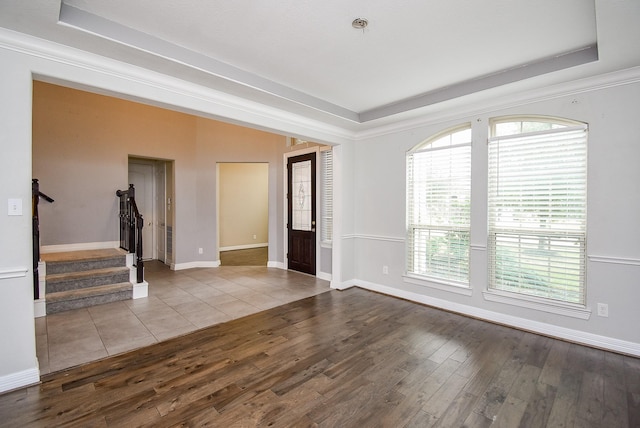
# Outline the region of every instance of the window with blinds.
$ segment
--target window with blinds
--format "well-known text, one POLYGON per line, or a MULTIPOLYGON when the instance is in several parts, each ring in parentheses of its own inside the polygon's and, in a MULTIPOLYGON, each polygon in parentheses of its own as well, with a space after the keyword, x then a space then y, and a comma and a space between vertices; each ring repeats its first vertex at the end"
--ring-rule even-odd
POLYGON ((332 150, 321 151, 321 168, 322 188, 321 221, 321 241, 324 243, 331 243, 333 234, 333 154, 332 150))
POLYGON ((538 118, 506 119, 493 121, 488 146, 488 216, 489 290, 499 290, 581 305, 585 305, 586 209, 587 152, 587 126, 580 123, 538 118))
POLYGON ((407 155, 407 272, 410 274, 443 280, 450 283, 469 287, 469 257, 471 162, 471 128, 469 124, 446 131, 427 140, 410 151, 407 155))

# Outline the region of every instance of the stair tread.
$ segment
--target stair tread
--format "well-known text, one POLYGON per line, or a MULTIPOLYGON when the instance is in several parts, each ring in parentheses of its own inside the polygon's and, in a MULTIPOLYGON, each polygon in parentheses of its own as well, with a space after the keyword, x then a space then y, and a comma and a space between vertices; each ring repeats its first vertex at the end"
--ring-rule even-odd
POLYGON ((77 251, 46 253, 41 254, 41 260, 50 263, 64 263, 87 260, 96 260, 117 257, 126 256, 127 252, 121 249, 114 248, 110 249, 88 250, 77 251))
POLYGON ((131 270, 127 267, 113 267, 109 268, 105 268, 82 271, 78 271, 54 274, 46 274, 46 282, 52 282, 70 280, 74 280, 91 277, 100 276, 105 276, 122 273, 128 272, 131 270))
POLYGON ((49 293, 47 293, 46 298, 47 303, 79 299, 93 296, 102 295, 123 291, 131 290, 133 286, 130 282, 125 282, 121 283, 111 284, 78 289, 49 293))

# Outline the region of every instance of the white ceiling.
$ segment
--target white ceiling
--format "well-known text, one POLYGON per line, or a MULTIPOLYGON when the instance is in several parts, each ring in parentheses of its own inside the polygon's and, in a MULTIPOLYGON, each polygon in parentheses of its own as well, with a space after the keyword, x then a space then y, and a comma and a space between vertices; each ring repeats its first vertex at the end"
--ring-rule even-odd
MULTIPOLYGON (((599 12, 615 10, 614 0, 406 0, 402 1, 378 0, 233 0, 108 0, 0 0, 0 26, 36 36, 188 80, 278 108, 335 124, 358 126, 368 122, 377 122, 428 106, 517 82, 544 83, 544 76, 555 76, 555 82, 584 75, 579 72, 602 61, 602 33, 615 24, 600 25, 607 15, 599 12), (351 22, 356 18, 366 18, 370 25, 364 30, 352 29, 351 22)), ((618 69, 630 64, 612 64, 606 70, 618 69)), ((633 40, 630 51, 640 46, 633 40)), ((636 52, 631 62, 638 64, 636 52)), ((624 56, 611 55, 612 61, 624 56)), ((637 3, 631 10, 637 14, 637 3)))

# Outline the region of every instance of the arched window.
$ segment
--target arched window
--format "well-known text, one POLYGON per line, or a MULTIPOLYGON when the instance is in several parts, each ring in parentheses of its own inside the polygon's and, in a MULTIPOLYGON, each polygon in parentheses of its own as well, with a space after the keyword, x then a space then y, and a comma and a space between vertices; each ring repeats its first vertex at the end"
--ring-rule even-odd
POLYGON ((469 281, 469 257, 471 162, 471 125, 467 124, 436 135, 413 148, 407 155, 407 274, 426 277, 468 287, 469 281))
POLYGON ((582 123, 546 117, 505 117, 492 120, 488 148, 488 225, 489 291, 516 293, 584 305, 585 301, 587 144, 587 126, 582 123))

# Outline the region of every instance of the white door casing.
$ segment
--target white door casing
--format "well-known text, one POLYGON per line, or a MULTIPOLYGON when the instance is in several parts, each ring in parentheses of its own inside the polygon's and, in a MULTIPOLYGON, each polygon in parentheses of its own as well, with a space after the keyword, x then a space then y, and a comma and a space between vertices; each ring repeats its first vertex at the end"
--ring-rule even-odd
POLYGON ((128 175, 129 179, 129 183, 134 185, 135 191, 135 198, 138 209, 144 220, 144 226, 142 230, 143 242, 143 257, 145 260, 157 258, 157 253, 154 236, 155 213, 154 200, 155 180, 154 165, 145 163, 136 163, 130 162, 128 175))

